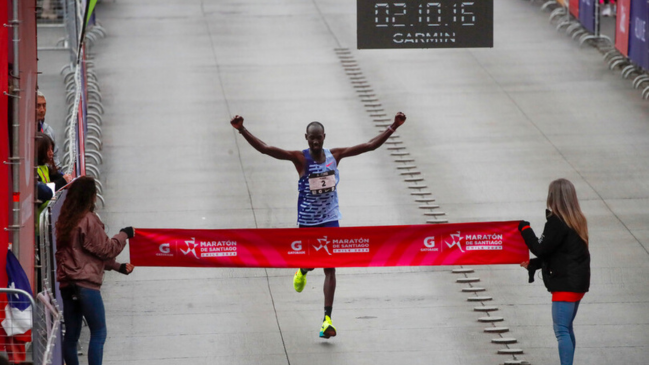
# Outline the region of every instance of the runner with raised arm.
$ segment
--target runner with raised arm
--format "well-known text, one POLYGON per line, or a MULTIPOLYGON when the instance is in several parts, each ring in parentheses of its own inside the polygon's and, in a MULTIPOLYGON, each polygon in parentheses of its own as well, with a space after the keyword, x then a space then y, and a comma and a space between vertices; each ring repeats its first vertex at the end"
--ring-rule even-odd
MULTIPOLYGON (((289 151, 268 145, 250 133, 243 125, 244 118, 237 114, 230 122, 254 149, 275 159, 291 161, 294 165, 299 176, 298 187, 298 217, 297 222, 300 228, 317 227, 339 227, 339 220, 341 216, 339 209, 337 191, 337 185, 339 181, 338 165, 343 158, 354 156, 377 149, 391 136, 394 131, 406 121, 406 116, 400 112, 395 115, 393 124, 377 136, 367 142, 352 147, 328 149, 323 148, 324 141, 326 136, 324 126, 318 122, 312 122, 307 126, 305 136, 309 148, 301 151, 289 151)), ((324 268, 325 277, 323 289, 324 293, 324 321, 321 328, 320 337, 328 338, 336 335, 336 330, 331 321, 331 316, 336 284, 335 268, 324 268)), ((294 287, 297 292, 301 292, 306 286, 306 274, 314 269, 302 268, 296 271, 293 281, 294 287)))

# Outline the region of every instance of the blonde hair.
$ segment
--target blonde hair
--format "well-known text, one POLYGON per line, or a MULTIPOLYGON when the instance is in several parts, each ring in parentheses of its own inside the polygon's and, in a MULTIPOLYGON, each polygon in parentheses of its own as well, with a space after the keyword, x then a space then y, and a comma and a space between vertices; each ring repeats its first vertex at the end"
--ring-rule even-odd
POLYGON ((577 233, 587 246, 589 241, 588 234, 587 220, 580 208, 575 188, 569 180, 561 178, 551 182, 549 186, 547 201, 547 207, 577 233))

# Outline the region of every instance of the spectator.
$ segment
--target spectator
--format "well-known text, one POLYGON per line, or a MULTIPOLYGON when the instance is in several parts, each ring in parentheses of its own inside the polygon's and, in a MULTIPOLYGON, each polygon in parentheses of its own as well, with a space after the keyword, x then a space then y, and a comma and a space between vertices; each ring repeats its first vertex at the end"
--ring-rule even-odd
POLYGON ((45 184, 39 181, 37 184, 37 197, 38 201, 43 202, 50 201, 53 197, 53 191, 45 184))
POLYGON ((530 251, 538 257, 520 265, 528 269, 529 281, 533 283, 535 270, 541 269, 544 283, 548 291, 552 292, 552 315, 554 332, 558 342, 560 365, 572 365, 574 356, 576 343, 573 328, 573 323, 581 300, 589 289, 590 279, 590 259, 587 220, 581 211, 574 185, 566 179, 559 179, 552 182, 549 187, 546 215, 547 219, 542 235, 538 239, 527 221, 520 221, 519 229, 530 251))
MULTIPOLYGON (((42 212, 47 206, 51 198, 46 200, 41 200, 40 195, 42 187, 41 184, 45 184, 54 183, 54 190, 57 191, 70 182, 72 179, 71 175, 67 174, 63 174, 58 171, 54 165, 53 158, 53 143, 49 136, 45 133, 37 132, 37 173, 39 198, 42 202, 39 206, 37 211, 36 228, 36 235, 39 236, 40 226, 40 216, 42 212)), ((44 187, 51 190, 46 186, 44 187)))
POLYGON ((36 136, 37 142, 37 161, 38 167, 37 169, 39 181, 46 184, 49 183, 55 183, 55 190, 58 190, 64 186, 72 180, 72 176, 68 174, 63 174, 59 172, 53 158, 55 146, 53 141, 46 133, 37 132, 36 136))
MULTIPOLYGON (((85 317, 90 331, 90 341, 88 351, 88 365, 102 365, 103 349, 107 334, 104 306, 100 291, 103 280, 104 270, 116 267, 114 259, 124 248, 128 238, 133 238, 135 233, 132 227, 123 228, 114 238, 109 238, 104 231, 104 225, 94 211, 97 192, 94 178, 84 176, 75 180, 70 186, 56 225, 56 246, 57 280, 60 285, 63 307, 64 322, 66 327, 63 343, 63 355, 66 365, 79 365, 77 347, 82 325, 82 318, 85 317)), ((122 264, 118 270, 126 275, 132 272, 134 265, 122 264)))
POLYGON ((56 140, 54 130, 50 125, 45 122, 46 108, 46 99, 44 95, 41 91, 37 91, 37 108, 36 112, 37 128, 37 132, 41 132, 47 134, 51 138, 54 143, 53 156, 54 164, 56 167, 60 167, 60 162, 59 158, 58 149, 55 144, 56 140))

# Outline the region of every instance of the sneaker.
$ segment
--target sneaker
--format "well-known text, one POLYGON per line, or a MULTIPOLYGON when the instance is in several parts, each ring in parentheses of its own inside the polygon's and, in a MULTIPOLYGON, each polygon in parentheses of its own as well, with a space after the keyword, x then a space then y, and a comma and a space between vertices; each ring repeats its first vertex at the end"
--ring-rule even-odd
POLYGON ((332 323, 332 322, 329 316, 325 316, 325 319, 322 325, 319 335, 319 337, 327 339, 331 337, 337 336, 336 335, 336 330, 332 323))
POLYGON ((302 292, 306 284, 306 275, 302 274, 301 270, 299 269, 298 269, 295 274, 293 279, 294 289, 298 292, 302 292))
POLYGON ((610 17, 612 14, 612 9, 610 5, 611 4, 606 4, 603 6, 602 15, 602 16, 606 17, 610 17))

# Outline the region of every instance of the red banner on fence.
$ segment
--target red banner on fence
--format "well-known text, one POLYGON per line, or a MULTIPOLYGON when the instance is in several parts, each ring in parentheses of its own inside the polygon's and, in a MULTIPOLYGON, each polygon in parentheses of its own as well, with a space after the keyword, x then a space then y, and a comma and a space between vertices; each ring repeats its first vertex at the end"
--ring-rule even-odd
POLYGON ((579 7, 580 1, 578 0, 569 0, 569 10, 572 15, 576 18, 579 19, 579 7))
POLYGON ((9 161, 10 146, 9 131, 10 125, 8 121, 9 111, 8 113, 9 102, 8 98, 9 90, 9 69, 8 65, 9 61, 9 51, 10 47, 9 28, 1 25, 9 24, 8 12, 9 6, 3 1, 0 7, 0 285, 4 285, 7 281, 6 271, 5 269, 6 263, 5 259, 8 245, 11 239, 10 232, 8 228, 10 224, 12 194, 12 190, 10 171, 11 165, 4 162, 9 161))
POLYGON ((427 225, 322 228, 247 229, 205 230, 159 229, 136 229, 136 234, 129 243, 131 263, 138 266, 208 267, 244 267, 297 268, 396 266, 462 265, 499 264, 517 264, 529 259, 529 252, 518 230, 518 221, 427 225))
POLYGON ((631 2, 630 0, 618 0, 617 3, 616 31, 615 34, 615 45, 616 49, 626 57, 628 57, 629 37, 630 16, 631 2))

